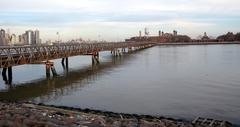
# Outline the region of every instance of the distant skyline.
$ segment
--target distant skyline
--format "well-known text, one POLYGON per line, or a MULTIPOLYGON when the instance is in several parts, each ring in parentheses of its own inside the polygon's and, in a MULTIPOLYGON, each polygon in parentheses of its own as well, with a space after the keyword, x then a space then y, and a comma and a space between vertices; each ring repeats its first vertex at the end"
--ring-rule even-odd
POLYGON ((158 35, 158 30, 162 30, 166 32, 172 32, 173 30, 177 30, 179 34, 186 34, 195 39, 198 35, 202 35, 206 31, 211 36, 216 36, 230 31, 235 32, 240 32, 240 7, 239 9, 240 1, 238 0, 160 0, 92 0, 20 0, 0 0, 1 5, 0 10, 0 28, 8 29, 9 28, 12 33, 20 34, 29 29, 36 29, 40 30, 43 41, 50 39, 54 40, 58 39, 56 33, 59 32, 61 39, 65 40, 77 38, 101 40, 102 39, 109 41, 114 41, 123 40, 129 37, 138 35, 139 30, 143 31, 145 27, 149 28, 150 35, 158 35))

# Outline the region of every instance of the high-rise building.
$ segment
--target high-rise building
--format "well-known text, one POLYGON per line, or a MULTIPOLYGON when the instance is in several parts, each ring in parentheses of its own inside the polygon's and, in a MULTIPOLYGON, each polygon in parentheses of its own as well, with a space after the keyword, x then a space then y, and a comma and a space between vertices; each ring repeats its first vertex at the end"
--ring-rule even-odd
POLYGON ((31 30, 29 30, 25 32, 26 36, 26 41, 25 39, 26 44, 30 45, 35 44, 34 41, 35 41, 34 32, 31 30))
POLYGON ((39 30, 31 31, 33 30, 28 30, 28 32, 27 30, 25 34, 26 38, 25 42, 27 42, 25 44, 31 45, 40 44, 40 34, 39 30))
POLYGON ((22 44, 27 44, 27 34, 25 33, 23 34, 18 36, 19 40, 19 43, 22 44))
POLYGON ((5 35, 5 45, 10 45, 11 41, 11 38, 10 29, 7 29, 7 31, 5 35))
MULTIPOLYGON (((1 29, 0 32, 0 46, 12 45, 19 44, 29 45, 40 44, 41 42, 40 35, 38 30, 33 31, 31 30, 25 31, 25 33, 21 35, 18 35, 18 36, 15 34, 10 34, 10 32, 6 33, 4 29, 1 29)), ((8 31, 10 31, 9 29, 8 31)))
POLYGON ((35 44, 40 44, 40 35, 39 30, 35 30, 35 44))
POLYGON ((23 44, 24 42, 22 36, 23 35, 18 35, 18 38, 19 44, 23 44))
POLYGON ((14 34, 12 34, 10 38, 10 43, 13 45, 18 43, 17 38, 18 37, 14 34))
POLYGON ((6 37, 5 30, 1 29, 0 32, 0 46, 3 46, 7 44, 5 44, 6 42, 6 37))

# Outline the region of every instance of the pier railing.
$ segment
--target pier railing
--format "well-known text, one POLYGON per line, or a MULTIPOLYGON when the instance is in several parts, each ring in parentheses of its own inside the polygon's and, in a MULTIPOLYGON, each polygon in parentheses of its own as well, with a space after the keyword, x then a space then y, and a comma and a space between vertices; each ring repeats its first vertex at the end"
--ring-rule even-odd
POLYGON ((121 48, 141 47, 150 46, 154 44, 155 43, 147 42, 107 42, 103 43, 63 43, 51 45, 46 45, 26 46, 0 47, 0 67, 3 68, 20 65, 25 64, 29 64, 36 63, 44 61, 53 60, 51 59, 65 58, 73 56, 82 55, 95 54, 96 52, 107 51, 112 51, 121 48))

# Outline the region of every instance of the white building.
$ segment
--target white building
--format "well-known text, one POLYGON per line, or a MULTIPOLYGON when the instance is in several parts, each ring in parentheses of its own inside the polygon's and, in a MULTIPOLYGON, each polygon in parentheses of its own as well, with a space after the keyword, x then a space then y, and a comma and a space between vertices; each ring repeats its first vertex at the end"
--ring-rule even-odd
POLYGON ((25 44, 30 45, 35 44, 34 41, 35 40, 34 33, 32 30, 27 30, 29 31, 26 31, 25 35, 26 33, 26 37, 25 44))
POLYGON ((17 44, 18 43, 17 36, 14 34, 12 34, 10 38, 10 41, 11 45, 17 44))

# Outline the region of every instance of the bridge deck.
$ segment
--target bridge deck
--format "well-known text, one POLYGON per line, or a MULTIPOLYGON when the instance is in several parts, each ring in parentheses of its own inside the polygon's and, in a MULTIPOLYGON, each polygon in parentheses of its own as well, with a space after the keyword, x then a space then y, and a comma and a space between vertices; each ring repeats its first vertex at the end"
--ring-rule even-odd
POLYGON ((111 51, 120 48, 141 47, 149 46, 153 45, 153 43, 147 42, 115 42, 117 43, 111 42, 113 43, 65 43, 53 45, 46 45, 30 46, 26 46, 0 47, 0 68, 2 68, 20 65, 25 64, 31 64, 49 60, 63 58, 80 55, 85 55, 103 51, 111 51))

